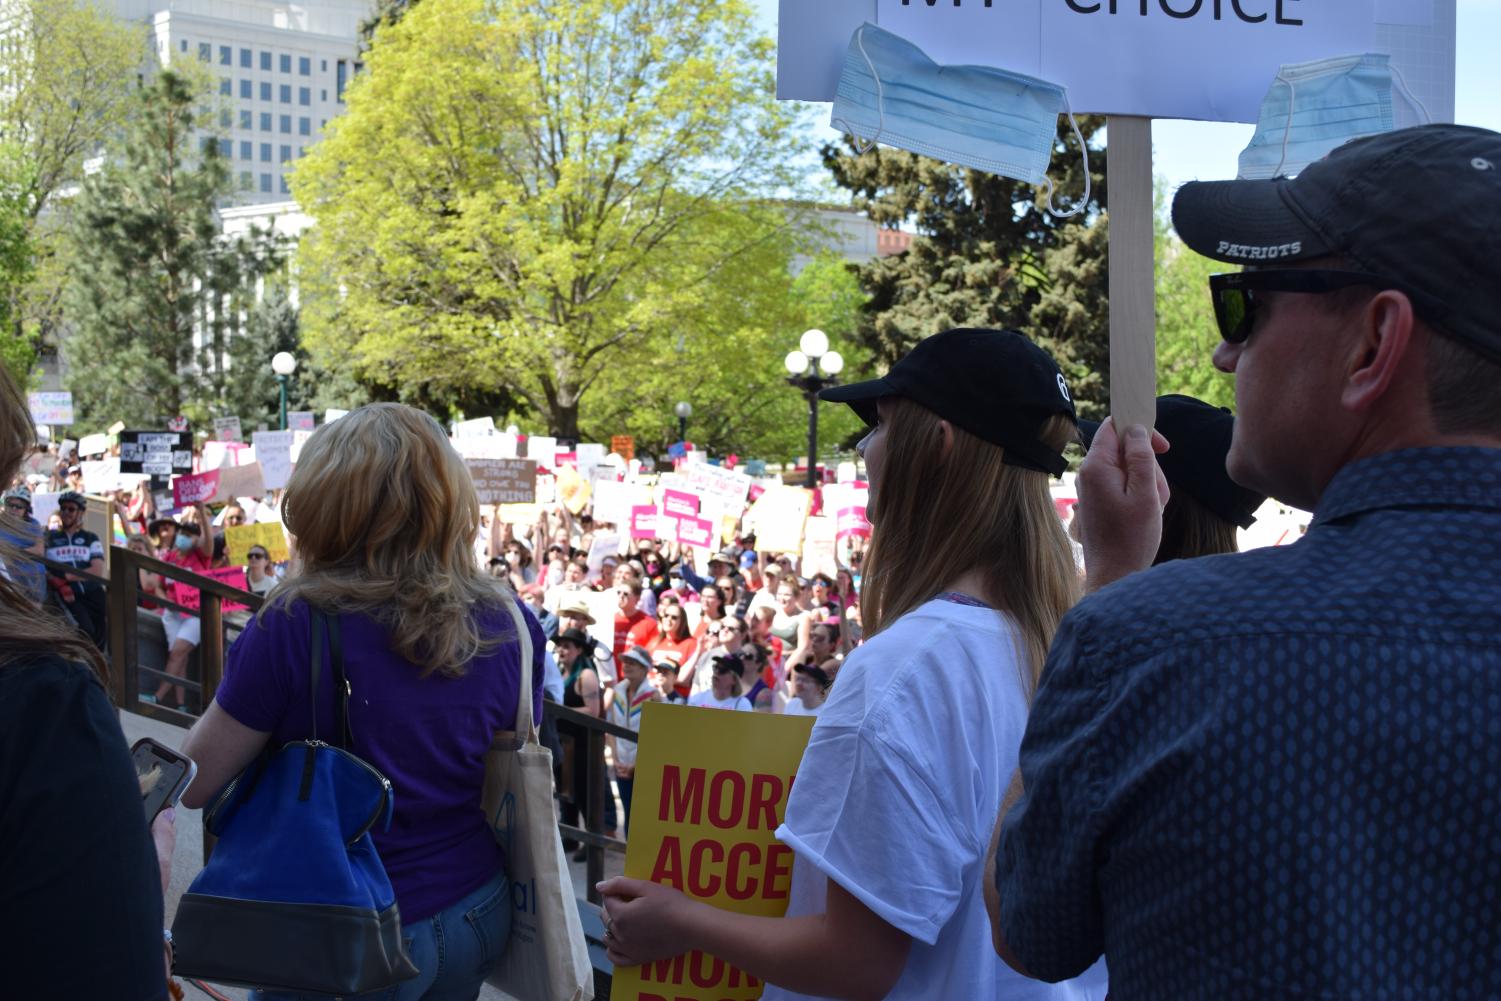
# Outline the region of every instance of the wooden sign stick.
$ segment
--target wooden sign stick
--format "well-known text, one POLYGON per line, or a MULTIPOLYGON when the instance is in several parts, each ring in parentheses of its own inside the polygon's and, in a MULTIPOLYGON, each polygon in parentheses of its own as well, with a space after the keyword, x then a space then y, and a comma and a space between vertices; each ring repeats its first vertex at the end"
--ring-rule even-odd
POLYGON ((1132 424, 1155 425, 1155 295, 1151 118, 1110 114, 1107 120, 1109 239, 1108 250, 1110 353, 1110 411, 1120 432, 1132 424))

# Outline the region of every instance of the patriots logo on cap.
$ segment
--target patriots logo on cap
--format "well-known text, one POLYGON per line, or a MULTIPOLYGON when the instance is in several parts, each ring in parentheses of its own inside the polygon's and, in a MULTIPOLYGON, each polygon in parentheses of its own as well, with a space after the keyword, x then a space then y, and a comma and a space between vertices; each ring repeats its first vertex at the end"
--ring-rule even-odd
POLYGON ((1063 375, 1060 372, 1057 376, 1057 383, 1060 393, 1065 400, 1072 403, 1071 395, 1063 375))

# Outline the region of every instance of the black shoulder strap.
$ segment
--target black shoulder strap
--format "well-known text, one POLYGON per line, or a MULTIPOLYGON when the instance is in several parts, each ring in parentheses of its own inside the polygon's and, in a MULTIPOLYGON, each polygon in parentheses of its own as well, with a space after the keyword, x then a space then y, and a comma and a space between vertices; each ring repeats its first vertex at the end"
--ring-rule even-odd
POLYGON ((337 700, 336 711, 337 715, 335 724, 339 731, 339 746, 347 750, 352 750, 349 720, 349 707, 350 687, 345 670, 339 616, 336 614, 328 618, 328 626, 334 687, 337 700))
POLYGON ((322 664, 323 650, 324 618, 322 612, 314 608, 311 613, 310 699, 312 727, 312 739, 317 740, 317 712, 319 685, 322 664))

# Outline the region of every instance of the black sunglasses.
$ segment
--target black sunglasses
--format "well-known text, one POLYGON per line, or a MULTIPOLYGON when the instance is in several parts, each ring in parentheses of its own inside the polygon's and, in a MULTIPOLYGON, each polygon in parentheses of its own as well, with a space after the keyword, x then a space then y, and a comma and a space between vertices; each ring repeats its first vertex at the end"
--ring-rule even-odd
POLYGON ((1285 292, 1321 294, 1361 285, 1400 291, 1409 297, 1423 314, 1440 316, 1445 310, 1440 302, 1400 282, 1371 273, 1337 270, 1294 269, 1274 269, 1210 275, 1209 282, 1219 334, 1227 342, 1239 344, 1247 340, 1254 326, 1258 302, 1255 292, 1285 292))

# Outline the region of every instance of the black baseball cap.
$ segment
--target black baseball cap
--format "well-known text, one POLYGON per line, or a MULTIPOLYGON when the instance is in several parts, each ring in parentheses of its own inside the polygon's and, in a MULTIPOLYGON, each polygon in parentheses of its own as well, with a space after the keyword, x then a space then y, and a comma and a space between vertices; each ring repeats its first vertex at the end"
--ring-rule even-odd
MULTIPOLYGON (((1185 395, 1166 395, 1157 398, 1155 427, 1171 442, 1169 451, 1156 457, 1172 489, 1184 491, 1217 516, 1244 529, 1254 523, 1256 511, 1267 497, 1232 481, 1226 470, 1226 459, 1231 443, 1234 419, 1229 411, 1185 395)), ((1091 443, 1101 423, 1082 419, 1079 429, 1087 447, 1091 443)))
POLYGON ((885 377, 826 389, 819 394, 824 401, 848 403, 867 424, 877 424, 876 402, 883 398, 901 397, 919 403, 939 416, 1004 450, 1003 463, 1060 475, 1067 466, 1063 455, 1038 438, 1045 422, 1056 413, 1077 419, 1068 383, 1052 358, 1025 335, 1013 330, 963 328, 949 330, 924 339, 894 365, 885 377))
POLYGON ((1470 126, 1432 123, 1347 142, 1293 178, 1185 183, 1175 195, 1172 212, 1174 228, 1186 244, 1197 252, 1220 261, 1272 268, 1284 263, 1327 256, 1345 257, 1356 267, 1403 284, 1433 301, 1415 310, 1438 329, 1496 360, 1501 356, 1501 208, 1501 133, 1470 126))

